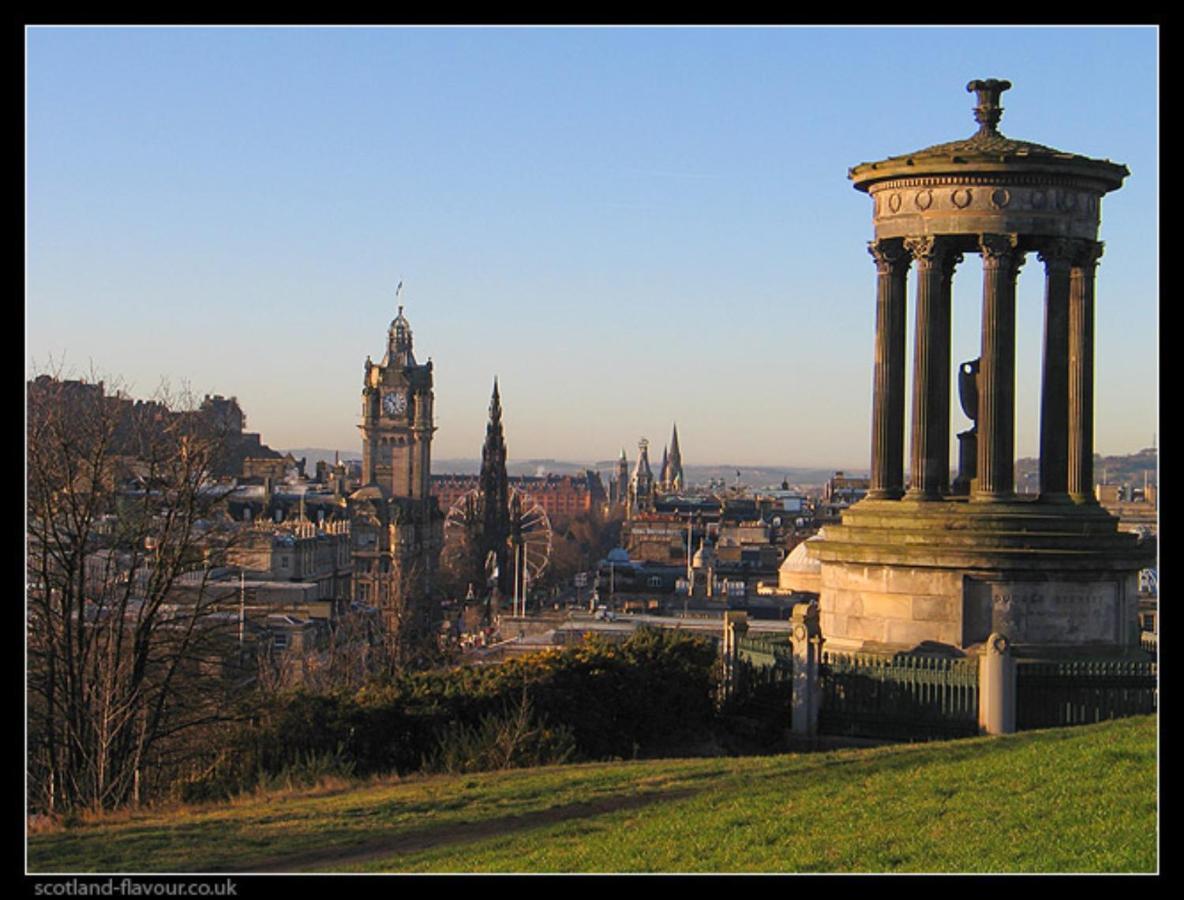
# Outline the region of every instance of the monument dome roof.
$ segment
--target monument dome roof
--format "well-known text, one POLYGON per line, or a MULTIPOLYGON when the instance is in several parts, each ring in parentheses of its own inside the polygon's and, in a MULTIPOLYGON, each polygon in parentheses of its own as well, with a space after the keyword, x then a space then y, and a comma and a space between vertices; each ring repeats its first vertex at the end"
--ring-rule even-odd
POLYGON ((997 130, 1003 109, 999 104, 999 95, 1011 87, 1010 82, 990 79, 970 81, 966 89, 978 93, 979 101, 974 114, 980 126, 976 133, 967 138, 942 143, 875 162, 865 162, 851 168, 848 176, 859 190, 867 191, 873 183, 893 178, 920 176, 979 174, 983 173, 1065 175, 1088 178, 1098 182, 1103 191, 1117 189, 1129 172, 1124 165, 1064 151, 1033 142, 1010 138, 997 130))

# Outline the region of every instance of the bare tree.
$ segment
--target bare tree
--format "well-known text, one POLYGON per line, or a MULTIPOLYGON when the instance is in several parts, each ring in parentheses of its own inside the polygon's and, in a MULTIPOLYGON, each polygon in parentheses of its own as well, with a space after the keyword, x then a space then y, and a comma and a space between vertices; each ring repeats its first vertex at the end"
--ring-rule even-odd
POLYGON ((388 598, 381 611, 380 652, 376 660, 379 671, 394 672, 426 668, 440 659, 439 632, 435 630, 434 599, 424 563, 416 558, 394 568, 390 582, 388 598))
POLYGON ((222 561, 230 531, 217 512, 220 496, 209 475, 224 436, 200 415, 183 409, 163 389, 151 402, 133 402, 95 382, 64 381, 46 374, 29 382, 27 398, 27 621, 29 802, 34 809, 112 808, 141 798, 192 755, 191 734, 224 716, 226 675, 235 675, 234 616, 217 612, 218 596, 210 587, 211 570, 222 561))

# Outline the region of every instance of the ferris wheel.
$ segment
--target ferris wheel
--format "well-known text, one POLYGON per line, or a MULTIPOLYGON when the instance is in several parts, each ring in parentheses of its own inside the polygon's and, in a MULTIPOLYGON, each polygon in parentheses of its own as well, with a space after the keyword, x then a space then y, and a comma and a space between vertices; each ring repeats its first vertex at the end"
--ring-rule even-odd
MULTIPOLYGON (((552 530, 548 515, 542 505, 528 494, 510 485, 508 495, 510 544, 507 562, 513 572, 515 563, 520 567, 517 576, 521 578, 524 588, 536 583, 546 570, 552 550, 552 530)), ((461 495, 450 507, 445 519, 445 553, 465 552, 473 523, 481 521, 483 514, 483 499, 479 488, 474 488, 461 495)))

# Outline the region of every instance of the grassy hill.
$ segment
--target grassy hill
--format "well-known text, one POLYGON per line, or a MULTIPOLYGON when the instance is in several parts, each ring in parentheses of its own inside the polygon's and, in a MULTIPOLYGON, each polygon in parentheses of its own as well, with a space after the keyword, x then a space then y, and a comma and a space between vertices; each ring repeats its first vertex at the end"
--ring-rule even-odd
POLYGON ((27 839, 30 872, 917 872, 1149 872, 1158 869, 1156 719, 1141 717, 1091 726, 958 741, 763 757, 660 760, 588 764, 455 776, 421 776, 247 798, 226 805, 146 811, 33 834, 27 839))

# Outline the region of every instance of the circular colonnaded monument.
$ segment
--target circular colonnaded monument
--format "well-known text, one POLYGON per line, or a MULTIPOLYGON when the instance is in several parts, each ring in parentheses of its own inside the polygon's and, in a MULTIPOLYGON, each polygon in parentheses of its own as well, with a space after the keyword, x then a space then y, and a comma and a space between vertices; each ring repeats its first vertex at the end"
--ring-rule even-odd
POLYGON ((1095 499, 1093 489, 1094 273, 1103 248, 1097 239, 1102 195, 1121 187, 1127 167, 1005 137, 998 130, 1001 95, 1009 81, 971 81, 978 131, 969 138, 853 167, 848 177, 873 200, 875 239, 868 244, 878 272, 870 492, 810 545, 821 566, 819 624, 829 647, 840 650, 946 649, 953 654, 981 644, 994 632, 1007 636, 1016 653, 1093 649, 1107 653, 1137 646, 1137 543, 1095 499), (1039 496, 1016 496, 1014 485, 1016 278, 1028 253, 1042 263, 1045 288, 1039 448, 1039 496), (982 255, 981 357, 958 368, 962 406, 975 424, 959 437, 960 475, 950 484, 951 282, 956 268, 969 252, 982 255), (911 267, 915 281, 915 324, 908 484, 905 480, 906 281, 911 267))

